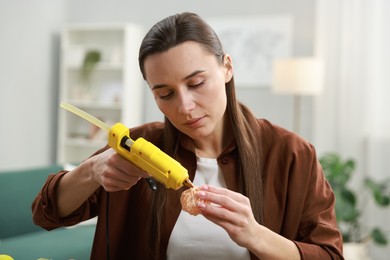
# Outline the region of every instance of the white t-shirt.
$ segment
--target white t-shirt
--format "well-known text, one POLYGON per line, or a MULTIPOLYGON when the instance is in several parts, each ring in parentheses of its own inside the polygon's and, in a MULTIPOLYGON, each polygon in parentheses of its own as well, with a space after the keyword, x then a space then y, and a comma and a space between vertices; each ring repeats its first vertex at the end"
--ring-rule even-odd
MULTIPOLYGON (((181 211, 170 237, 167 250, 167 260, 198 259, 223 259, 225 260, 250 259, 250 255, 248 250, 238 245, 232 240, 224 229, 203 217, 202 215, 193 216, 186 212, 181 211)), ((204 158, 197 157, 197 169, 193 183, 196 187, 205 184, 209 184, 226 188, 226 184, 223 176, 216 159, 204 158)))

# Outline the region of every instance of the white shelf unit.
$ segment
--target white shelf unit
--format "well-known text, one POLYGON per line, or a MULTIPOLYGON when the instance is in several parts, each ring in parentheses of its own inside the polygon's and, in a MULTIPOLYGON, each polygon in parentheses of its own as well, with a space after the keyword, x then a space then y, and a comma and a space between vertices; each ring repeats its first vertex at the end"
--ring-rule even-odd
MULTIPOLYGON (((143 79, 138 66, 138 52, 144 32, 138 25, 132 24, 74 24, 63 27, 61 39, 61 48, 60 81, 59 102, 65 101, 85 111, 109 124, 120 122, 130 127, 138 125, 142 122, 143 79), (88 87, 81 83, 80 73, 85 54, 90 51, 99 51, 100 59, 92 71, 88 87)), ((85 159, 98 149, 104 146, 107 142, 107 134, 97 128, 90 123, 68 111, 60 108, 58 117, 57 163, 78 163, 85 159)))

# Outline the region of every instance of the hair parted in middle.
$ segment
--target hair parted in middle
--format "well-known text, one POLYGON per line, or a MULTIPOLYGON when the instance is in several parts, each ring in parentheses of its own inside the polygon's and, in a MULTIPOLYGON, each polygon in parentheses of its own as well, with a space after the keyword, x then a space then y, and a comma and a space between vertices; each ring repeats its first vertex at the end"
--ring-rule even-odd
MULTIPOLYGON (((231 130, 233 131, 236 142, 239 155, 239 169, 238 176, 240 192, 245 195, 250 199, 253 212, 256 219, 261 225, 263 222, 263 169, 261 163, 261 145, 259 135, 259 128, 256 117, 248 108, 237 100, 234 80, 234 76, 230 81, 225 84, 227 99, 227 106, 226 111, 231 123, 231 130)), ((145 80, 147 79, 147 73, 144 67, 145 59, 149 56, 162 53, 185 42, 191 41, 200 44, 205 51, 214 55, 219 63, 223 65, 225 54, 221 42, 214 30, 201 18, 197 14, 185 12, 167 17, 154 25, 148 32, 142 41, 139 53, 139 64, 141 72, 145 80)), ((165 116, 164 141, 163 150, 167 153, 174 157, 178 143, 178 139, 181 134, 165 116)), ((159 243, 159 226, 162 207, 164 203, 164 198, 165 188, 161 188, 155 193, 152 207, 152 211, 154 216, 153 233, 158 236, 154 238, 154 244, 159 243)))

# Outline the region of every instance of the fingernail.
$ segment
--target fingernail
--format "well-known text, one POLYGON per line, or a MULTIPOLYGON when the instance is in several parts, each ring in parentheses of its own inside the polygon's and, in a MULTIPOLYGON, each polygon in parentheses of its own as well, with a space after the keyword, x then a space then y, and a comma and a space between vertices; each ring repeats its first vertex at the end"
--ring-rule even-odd
POLYGON ((203 198, 204 198, 206 194, 205 193, 204 191, 198 191, 197 194, 198 197, 203 198))
POLYGON ((208 190, 208 186, 207 185, 203 185, 199 187, 201 188, 200 189, 204 190, 208 190))
POLYGON ((207 206, 202 202, 200 202, 197 204, 198 208, 204 208, 207 206))

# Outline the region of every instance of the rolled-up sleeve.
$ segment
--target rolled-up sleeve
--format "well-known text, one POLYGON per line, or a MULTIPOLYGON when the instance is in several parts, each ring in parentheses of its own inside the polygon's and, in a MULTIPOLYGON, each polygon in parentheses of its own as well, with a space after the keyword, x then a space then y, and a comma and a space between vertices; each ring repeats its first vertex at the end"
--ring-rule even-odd
POLYGON ((297 238, 295 242, 300 252, 302 259, 343 259, 342 252, 342 237, 337 226, 334 208, 335 202, 335 196, 329 184, 325 178, 321 166, 318 162, 314 148, 310 146, 309 160, 311 164, 311 169, 306 175, 308 183, 307 188, 303 198, 303 210, 299 226, 297 238))
POLYGON ((49 175, 45 183, 42 188, 37 195, 32 203, 32 212, 33 222, 38 225, 47 230, 51 230, 63 226, 71 226, 79 223, 82 221, 87 220, 96 216, 98 212, 97 194, 95 193, 77 209, 67 217, 61 218, 58 213, 58 208, 56 203, 57 199, 56 192, 56 188, 59 182, 63 175, 67 173, 67 171, 61 171, 60 173, 54 174, 49 175))

